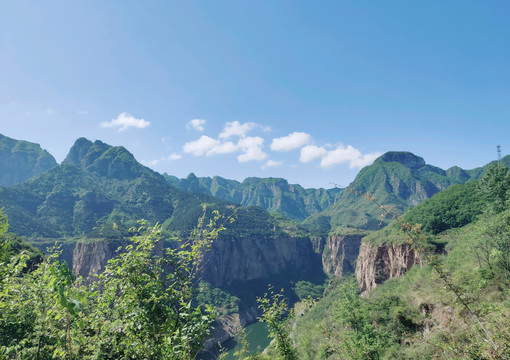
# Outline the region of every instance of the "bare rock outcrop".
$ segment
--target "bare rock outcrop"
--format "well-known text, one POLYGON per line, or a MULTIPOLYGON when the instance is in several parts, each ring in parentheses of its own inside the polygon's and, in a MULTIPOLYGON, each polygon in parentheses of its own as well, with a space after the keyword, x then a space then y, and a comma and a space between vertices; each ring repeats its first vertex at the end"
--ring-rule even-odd
POLYGON ((274 238, 242 238, 238 239, 222 238, 216 240, 211 248, 205 255, 202 275, 203 279, 215 286, 229 285, 234 281, 246 281, 274 276, 284 272, 303 273, 312 271, 313 259, 316 255, 313 250, 311 241, 307 238, 278 237, 274 238))
POLYGON ((117 250, 120 247, 125 245, 125 242, 114 240, 102 240, 104 241, 99 241, 84 243, 77 243, 73 251, 72 266, 72 270, 74 274, 87 278, 91 275, 102 273, 105 269, 107 262, 118 254, 117 250))
POLYGON ((421 259, 415 250, 413 250, 409 244, 399 244, 395 245, 389 244, 384 244, 374 245, 368 242, 362 242, 360 249, 358 258, 356 262, 356 269, 355 273, 361 291, 365 292, 374 288, 388 279, 399 277, 408 270, 415 264, 421 264, 421 259))
POLYGON ((340 277, 348 273, 354 272, 356 260, 359 252, 361 241, 365 234, 350 234, 348 235, 330 235, 327 239, 326 243, 322 252, 322 261, 324 272, 335 276, 340 277))

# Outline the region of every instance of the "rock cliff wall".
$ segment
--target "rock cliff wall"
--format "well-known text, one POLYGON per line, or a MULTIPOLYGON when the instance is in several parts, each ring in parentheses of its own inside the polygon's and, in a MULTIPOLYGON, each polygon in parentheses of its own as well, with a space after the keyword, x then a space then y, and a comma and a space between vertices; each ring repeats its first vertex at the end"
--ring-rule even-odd
MULTIPOLYGON (((246 281, 270 277, 284 272, 303 273, 319 269, 312 269, 313 261, 316 255, 313 250, 311 241, 306 238, 295 238, 285 237, 283 238, 257 239, 253 238, 233 239, 220 238, 214 242, 210 250, 205 254, 202 275, 203 280, 210 282, 213 286, 218 287, 228 285, 235 281, 246 281)), ((125 242, 119 241, 105 240, 96 242, 82 243, 77 243, 74 249, 72 259, 72 268, 74 273, 85 278, 90 274, 94 273, 98 274, 104 271, 107 261, 117 255, 116 251, 120 246, 124 246, 125 242)))
POLYGON ((356 269, 355 274, 361 291, 365 292, 373 288, 391 278, 399 277, 417 263, 421 264, 421 260, 417 253, 407 244, 394 245, 382 244, 376 245, 366 242, 362 242, 360 248, 358 258, 356 262, 356 269))
POLYGON ((322 259, 323 269, 325 273, 339 277, 340 277, 348 273, 353 273, 355 270, 355 264, 359 252, 361 241, 364 235, 360 234, 355 234, 351 235, 330 235, 327 239, 326 243, 322 252, 322 259))
POLYGON ((218 287, 230 284, 234 281, 246 281, 274 276, 284 272, 305 273, 312 270, 313 259, 316 255, 313 250, 311 241, 307 238, 300 238, 282 237, 280 238, 247 238, 237 239, 221 238, 216 240, 204 259, 203 279, 218 287))
POLYGON ((85 243, 77 243, 73 252, 72 265, 72 270, 74 274, 86 278, 93 274, 99 274, 103 272, 108 261, 109 260, 118 254, 117 249, 127 243, 119 240, 105 240, 103 241, 85 243))

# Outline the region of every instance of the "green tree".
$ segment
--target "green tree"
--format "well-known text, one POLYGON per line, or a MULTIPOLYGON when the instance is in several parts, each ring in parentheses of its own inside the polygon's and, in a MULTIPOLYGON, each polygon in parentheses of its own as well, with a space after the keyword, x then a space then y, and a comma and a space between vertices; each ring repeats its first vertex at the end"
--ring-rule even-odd
MULTIPOLYGON (((177 248, 161 249, 161 228, 157 225, 153 227, 142 226, 136 230, 138 234, 119 256, 109 261, 105 271, 92 285, 85 286, 82 280, 75 278, 66 264, 58 261, 59 251, 55 248, 33 271, 25 271, 28 257, 24 252, 12 257, 6 262, 0 262, 0 359, 162 359, 183 360, 194 359, 201 348, 214 316, 210 309, 192 305, 195 293, 195 285, 204 251, 208 249, 222 227, 216 227, 216 222, 220 217, 217 211, 205 223, 205 209, 204 215, 188 240, 179 242, 177 248)), ((2 220, 0 231, 4 231, 6 221, 2 220)))
POLYGON ((488 166, 488 168, 486 172, 479 184, 479 191, 482 197, 486 202, 489 212, 494 213, 498 213, 504 210, 507 206, 507 201, 509 196, 510 186, 510 175, 508 169, 505 165, 498 163, 493 163, 488 166))
POLYGON ((270 287, 269 293, 264 294, 263 298, 256 298, 263 313, 259 320, 267 324, 270 336, 274 339, 276 348, 281 359, 286 360, 297 360, 297 354, 291 340, 290 333, 293 316, 293 311, 289 310, 282 291, 278 293, 274 293, 273 289, 270 287))

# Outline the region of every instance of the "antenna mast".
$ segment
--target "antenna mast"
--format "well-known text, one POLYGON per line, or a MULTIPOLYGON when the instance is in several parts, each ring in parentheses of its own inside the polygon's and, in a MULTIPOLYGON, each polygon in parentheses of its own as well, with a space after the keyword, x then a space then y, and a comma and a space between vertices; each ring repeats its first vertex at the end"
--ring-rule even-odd
POLYGON ((501 147, 502 146, 498 145, 497 146, 498 161, 500 164, 501 160, 501 147))

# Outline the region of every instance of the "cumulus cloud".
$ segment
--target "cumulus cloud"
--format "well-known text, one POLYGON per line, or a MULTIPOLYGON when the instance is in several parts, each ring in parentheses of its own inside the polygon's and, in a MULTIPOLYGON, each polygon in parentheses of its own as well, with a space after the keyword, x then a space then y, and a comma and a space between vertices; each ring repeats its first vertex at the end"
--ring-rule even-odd
POLYGON ((206 120, 202 119, 192 119, 186 124, 186 128, 189 129, 194 129, 198 131, 204 131, 205 127, 206 120))
POLYGON ((182 158, 181 154, 173 153, 168 156, 168 160, 172 161, 173 160, 177 160, 182 158))
POLYGON ((183 147, 183 151, 186 153, 190 153, 196 156, 200 156, 205 154, 215 147, 220 145, 219 140, 214 139, 208 136, 203 135, 197 140, 190 142, 186 143, 183 147))
POLYGON ((283 161, 268 160, 265 164, 264 167, 279 167, 283 165, 283 161))
POLYGON ((215 154, 223 154, 232 153, 237 151, 241 148, 232 142, 228 141, 223 143, 216 139, 203 135, 198 140, 186 143, 183 147, 183 151, 186 153, 190 153, 196 156, 200 156, 204 155, 209 156, 215 154))
POLYGON ((123 131, 131 127, 140 128, 144 128, 149 126, 150 122, 143 119, 137 119, 128 113, 124 112, 119 115, 116 119, 113 119, 109 122, 102 122, 99 126, 106 128, 116 128, 120 131, 123 131))
POLYGON ((245 137, 248 132, 258 125, 252 122, 241 123, 237 121, 232 122, 227 122, 224 127, 223 131, 219 134, 219 138, 226 139, 233 136, 237 136, 243 138, 245 137))
POLYGON ((239 150, 238 146, 232 142, 229 141, 224 143, 219 143, 208 151, 206 155, 219 154, 224 154, 231 153, 235 152, 239 150))
POLYGON ((264 142, 264 139, 260 137, 246 137, 239 140, 237 145, 243 152, 243 154, 239 154, 237 158, 239 162, 257 161, 264 160, 268 155, 262 150, 262 146, 264 142))
POLYGON ((337 164, 345 163, 354 161, 362 157, 361 152, 350 145, 344 147, 340 145, 336 149, 328 151, 326 155, 322 157, 321 161, 320 163, 321 167, 327 168, 337 164))
POLYGON ((360 168, 370 164, 382 154, 377 152, 368 154, 363 154, 357 149, 349 145, 347 146, 339 145, 335 148, 331 149, 327 149, 326 147, 320 147, 312 145, 308 145, 301 149, 300 158, 300 162, 309 162, 320 158, 320 166, 323 168, 329 168, 337 164, 348 163, 351 169, 356 167, 360 168))
POLYGON ((154 166, 158 164, 159 163, 165 159, 163 158, 159 158, 161 159, 156 159, 148 161, 145 161, 143 162, 150 166, 154 166))
POLYGON ((315 159, 320 158, 324 156, 328 153, 328 150, 322 147, 320 147, 312 145, 307 145, 301 149, 300 156, 300 162, 309 162, 315 159))
POLYGON ((339 145, 336 149, 328 151, 325 156, 322 157, 320 164, 320 166, 324 168, 328 168, 334 165, 344 163, 349 163, 350 168, 358 167, 362 167, 368 165, 380 155, 380 153, 375 153, 363 155, 359 150, 349 145, 346 147, 339 145))
POLYGON ((176 153, 172 153, 167 157, 160 157, 162 158, 147 161, 143 161, 144 164, 151 166, 155 166, 162 162, 167 161, 171 161, 180 159, 182 156, 176 153))
POLYGON ((363 155, 360 157, 351 161, 350 163, 350 167, 352 168, 356 167, 361 168, 370 164, 376 159, 380 156, 382 155, 382 153, 376 152, 375 153, 367 154, 363 155))
POLYGON ((271 150, 276 151, 288 151, 296 149, 301 147, 307 144, 311 141, 311 135, 303 132, 295 132, 283 137, 273 139, 271 146, 271 150))

